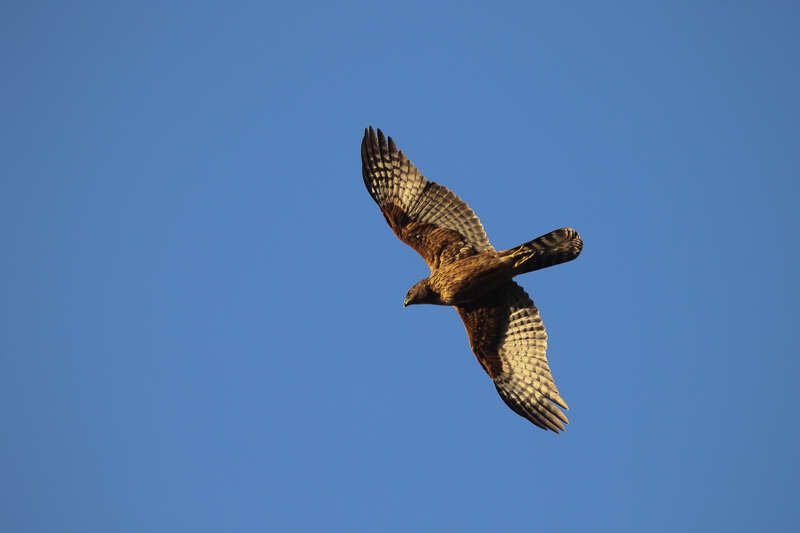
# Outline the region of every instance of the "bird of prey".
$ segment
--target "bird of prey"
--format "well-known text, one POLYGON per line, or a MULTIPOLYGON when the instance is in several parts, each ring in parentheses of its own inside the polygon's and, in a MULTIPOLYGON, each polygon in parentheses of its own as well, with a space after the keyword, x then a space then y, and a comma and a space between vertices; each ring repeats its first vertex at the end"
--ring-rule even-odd
POLYGON ((423 303, 454 306, 464 323, 472 350, 483 368, 492 380, 500 396, 511 409, 537 426, 556 432, 562 431, 569 420, 559 408, 568 409, 555 384, 546 357, 547 335, 536 306, 524 290, 511 279, 515 276, 575 259, 582 250, 582 242, 578 233, 570 228, 559 229, 510 249, 497 252, 490 243, 481 222, 469 206, 448 189, 425 178, 389 137, 387 141, 382 132, 369 127, 365 132, 361 148, 363 180, 369 193, 378 205, 394 233, 423 257, 430 269, 430 275, 411 287, 405 297, 404 306, 423 303))

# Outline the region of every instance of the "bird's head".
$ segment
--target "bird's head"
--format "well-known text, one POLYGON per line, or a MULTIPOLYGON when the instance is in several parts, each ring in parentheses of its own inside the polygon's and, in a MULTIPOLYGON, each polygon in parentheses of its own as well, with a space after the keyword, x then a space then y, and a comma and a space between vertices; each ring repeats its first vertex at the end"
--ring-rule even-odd
POLYGON ((434 303, 436 299, 436 295, 430 287, 428 283, 428 279, 426 278, 418 282, 409 289, 405 297, 404 303, 404 307, 410 305, 428 303, 434 303))

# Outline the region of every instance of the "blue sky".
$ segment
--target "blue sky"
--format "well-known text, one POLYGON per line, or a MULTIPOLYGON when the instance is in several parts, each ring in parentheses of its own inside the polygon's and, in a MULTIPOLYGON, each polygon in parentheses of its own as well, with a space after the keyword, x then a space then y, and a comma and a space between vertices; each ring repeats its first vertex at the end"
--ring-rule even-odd
POLYGON ((341 3, 20 3, 4 6, 0 17, 2 176, 1 186, 0 418, 6 431, 0 445, 0 530, 17 532, 200 531, 791 531, 798 520, 797 350, 796 346, 798 147, 798 8, 795 2, 697 2, 341 3), (371 124, 390 134, 427 177, 452 189, 478 212, 495 247, 507 248, 561 226, 578 228, 586 244, 579 260, 518 279, 538 304, 550 335, 549 358, 572 423, 561 436, 541 431, 506 408, 471 353, 458 315, 448 307, 401 307, 406 289, 428 272, 421 258, 394 237, 361 183, 359 149, 363 128, 371 124))

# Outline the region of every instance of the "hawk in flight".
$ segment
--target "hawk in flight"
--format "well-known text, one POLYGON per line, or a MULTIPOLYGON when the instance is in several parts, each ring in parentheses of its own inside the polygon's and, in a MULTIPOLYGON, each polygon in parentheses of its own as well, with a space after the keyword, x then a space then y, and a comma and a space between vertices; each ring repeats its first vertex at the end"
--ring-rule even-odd
POLYGON ((381 131, 370 127, 365 133, 361 148, 363 180, 369 193, 378 205, 394 233, 423 257, 430 269, 430 276, 413 285, 405 296, 404 306, 423 303, 454 306, 465 325, 472 350, 483 368, 491 378, 500 396, 511 409, 537 426, 559 433, 569 421, 559 408, 568 409, 555 384, 546 357, 547 335, 536 307, 524 290, 511 279, 515 276, 575 259, 582 250, 582 242, 577 232, 569 228, 559 229, 508 250, 498 251, 492 247, 478 218, 469 206, 448 189, 426 179, 389 137, 388 142, 381 131))

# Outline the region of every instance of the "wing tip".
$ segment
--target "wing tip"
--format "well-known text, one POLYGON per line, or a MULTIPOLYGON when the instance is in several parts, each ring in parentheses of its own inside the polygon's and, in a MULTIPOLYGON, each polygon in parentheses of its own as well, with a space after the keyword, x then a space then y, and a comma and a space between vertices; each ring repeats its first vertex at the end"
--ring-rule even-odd
POLYGON ((386 140, 384 135, 381 129, 379 127, 377 130, 377 137, 378 145, 382 150, 386 145, 386 140))
POLYGON ((376 131, 371 124, 364 129, 364 136, 362 140, 362 147, 368 144, 372 144, 374 146, 378 144, 378 136, 382 134, 379 128, 377 131, 379 133, 376 136, 376 131))
POLYGON ((395 142, 391 136, 386 136, 380 128, 375 128, 371 125, 370 125, 364 129, 364 134, 362 144, 370 141, 381 148, 387 148, 392 152, 398 152, 395 142))
POLYGON ((556 408, 550 412, 555 412, 558 418, 551 416, 546 416, 542 417, 548 422, 549 427, 547 428, 555 432, 555 433, 559 433, 566 430, 565 425, 569 425, 569 421, 565 415, 559 410, 556 408))
POLYGON ((557 393, 552 397, 550 398, 552 402, 556 404, 562 408, 566 410, 569 410, 569 408, 565 401, 557 393))

